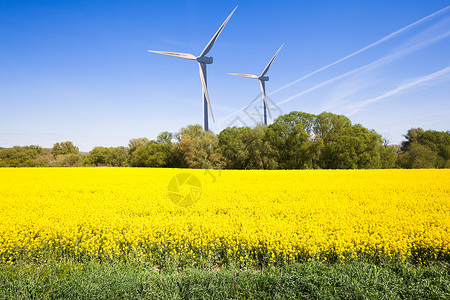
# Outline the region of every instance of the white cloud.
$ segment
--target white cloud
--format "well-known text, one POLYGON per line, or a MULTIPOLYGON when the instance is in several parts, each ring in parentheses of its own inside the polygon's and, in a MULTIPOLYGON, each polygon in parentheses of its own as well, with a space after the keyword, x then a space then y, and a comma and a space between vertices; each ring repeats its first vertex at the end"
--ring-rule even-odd
MULTIPOLYGON (((349 116, 354 114, 362 110, 366 106, 384 99, 390 97, 392 97, 406 90, 419 86, 426 84, 431 84, 439 82, 442 78, 442 77, 450 72, 450 66, 448 66, 436 72, 414 79, 395 88, 376 97, 371 98, 358 102, 360 103, 352 104, 348 107, 349 111, 346 115, 349 116)), ((450 80, 450 77, 446 78, 443 80, 450 80)))

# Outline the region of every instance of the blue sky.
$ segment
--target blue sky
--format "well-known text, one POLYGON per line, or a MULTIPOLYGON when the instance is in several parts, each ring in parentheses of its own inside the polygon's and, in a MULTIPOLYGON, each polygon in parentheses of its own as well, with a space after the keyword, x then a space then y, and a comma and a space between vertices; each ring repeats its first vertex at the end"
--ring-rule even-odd
POLYGON ((450 130, 450 10, 449 1, 213 1, 17 1, 1 0, 0 5, 0 147, 35 144, 50 148, 55 142, 71 140, 84 152, 96 146, 126 146, 130 138, 145 137, 152 139, 164 130, 175 132, 189 124, 202 124, 201 87, 197 64, 192 61, 150 53, 148 49, 199 54, 234 7, 239 6, 208 55, 214 56, 214 63, 208 66, 208 87, 216 123, 210 120, 211 128, 216 133, 230 125, 253 125, 260 120, 260 101, 252 102, 259 94, 258 81, 227 75, 228 72, 259 74, 283 42, 283 47, 268 73, 270 80, 266 86, 272 108, 273 117, 295 110, 316 113, 324 111, 346 115, 352 120, 389 138, 392 143, 398 143, 410 127, 439 130, 450 130))

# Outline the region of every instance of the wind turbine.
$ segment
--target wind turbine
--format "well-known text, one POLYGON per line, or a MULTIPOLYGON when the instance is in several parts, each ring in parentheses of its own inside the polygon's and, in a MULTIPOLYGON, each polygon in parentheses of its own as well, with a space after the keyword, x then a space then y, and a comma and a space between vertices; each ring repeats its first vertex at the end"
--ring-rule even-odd
POLYGON ((187 59, 194 60, 198 61, 201 81, 202 83, 202 94, 203 126, 204 130, 208 132, 208 107, 213 121, 215 123, 208 92, 207 87, 207 81, 206 64, 213 64, 213 57, 206 57, 207 53, 211 50, 215 42, 223 29, 237 8, 237 5, 234 10, 230 14, 220 27, 207 45, 199 56, 197 56, 187 53, 183 53, 162 51, 158 51, 148 50, 150 52, 166 55, 187 59))
POLYGON ((263 98, 264 119, 264 123, 267 127, 267 116, 266 112, 270 113, 269 114, 270 119, 271 117, 269 107, 267 103, 266 97, 265 84, 266 81, 269 81, 269 77, 264 75, 268 72, 268 71, 271 65, 278 53, 280 51, 284 44, 283 43, 276 53, 272 58, 260 76, 255 75, 251 74, 228 73, 226 74, 232 75, 250 78, 257 79, 260 81, 260 85, 263 98))

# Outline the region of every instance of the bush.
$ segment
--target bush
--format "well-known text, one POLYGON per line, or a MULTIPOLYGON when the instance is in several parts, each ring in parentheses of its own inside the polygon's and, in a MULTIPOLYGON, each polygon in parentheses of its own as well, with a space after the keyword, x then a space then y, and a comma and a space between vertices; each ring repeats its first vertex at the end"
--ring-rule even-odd
POLYGON ((56 161, 51 161, 49 164, 50 167, 79 167, 83 165, 83 155, 79 154, 66 154, 64 155, 58 155, 56 159, 56 161))

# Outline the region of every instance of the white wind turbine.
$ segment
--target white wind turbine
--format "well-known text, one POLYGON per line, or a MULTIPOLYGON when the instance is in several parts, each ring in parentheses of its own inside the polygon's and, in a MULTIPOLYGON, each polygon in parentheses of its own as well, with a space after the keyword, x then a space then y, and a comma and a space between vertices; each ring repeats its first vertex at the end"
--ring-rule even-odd
POLYGON ((213 63, 213 57, 207 57, 206 54, 212 49, 213 45, 217 39, 223 29, 237 8, 237 5, 234 10, 230 14, 215 34, 199 56, 196 56, 188 53, 184 53, 161 51, 157 51, 147 50, 150 52, 162 54, 177 57, 186 59, 195 60, 199 63, 199 68, 200 76, 202 84, 202 94, 203 124, 204 131, 208 131, 208 107, 213 121, 215 122, 211 107, 209 96, 207 88, 207 80, 206 65, 213 63))
POLYGON ((264 75, 268 72, 268 71, 271 65, 278 53, 280 51, 284 44, 283 43, 276 53, 272 58, 260 76, 255 75, 251 74, 228 73, 226 74, 250 78, 257 79, 260 81, 260 85, 263 99, 264 119, 264 123, 267 127, 267 116, 266 112, 270 113, 269 114, 270 119, 271 117, 268 104, 267 104, 265 88, 265 81, 269 81, 269 77, 264 75))

